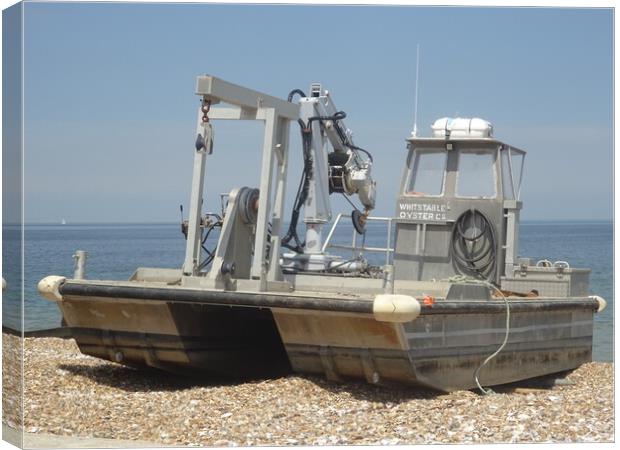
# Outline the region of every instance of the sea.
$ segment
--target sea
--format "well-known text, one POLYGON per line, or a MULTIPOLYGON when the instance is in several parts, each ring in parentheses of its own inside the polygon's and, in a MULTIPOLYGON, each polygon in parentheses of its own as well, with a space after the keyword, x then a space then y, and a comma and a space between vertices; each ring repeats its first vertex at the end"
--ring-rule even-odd
MULTIPOLYGON (((36 289, 38 281, 49 274, 72 277, 74 270, 74 254, 76 250, 87 250, 86 277, 92 279, 124 280, 129 278, 137 267, 159 267, 174 268, 182 266, 185 249, 185 242, 179 224, 69 224, 65 225, 27 225, 24 230, 25 239, 24 248, 24 330, 29 331, 60 327, 61 316, 56 305, 40 297, 36 289)), ((590 292, 601 296, 609 302, 607 308, 595 316, 593 359, 597 361, 613 361, 613 222, 527 222, 523 221, 520 226, 519 255, 534 260, 568 261, 571 267, 590 268, 590 292)), ((17 330, 22 328, 20 317, 21 305, 21 228, 14 226, 3 226, 3 276, 8 283, 2 297, 2 325, 17 330)), ((365 239, 367 246, 386 247, 386 230, 384 224, 374 223, 368 227, 365 239)), ((351 240, 351 227, 336 230, 333 241, 344 243, 351 240)), ((379 253, 368 257, 370 263, 383 264, 386 255, 379 253)), ((216 241, 210 241, 207 246, 212 247, 216 241)))

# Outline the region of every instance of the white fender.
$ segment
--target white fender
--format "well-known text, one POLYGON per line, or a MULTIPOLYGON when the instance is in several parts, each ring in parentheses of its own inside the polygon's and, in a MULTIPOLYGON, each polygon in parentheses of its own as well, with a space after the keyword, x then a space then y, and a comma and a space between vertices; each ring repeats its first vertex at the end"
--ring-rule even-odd
POLYGON ((605 300, 601 297, 596 295, 593 295, 588 297, 597 301, 599 306, 598 307, 597 312, 601 312, 602 311, 606 308, 607 304, 606 300, 605 300))
POLYGON ((404 323, 414 320, 420 315, 421 307, 420 303, 413 297, 407 295, 385 294, 381 294, 376 296, 373 302, 373 314, 376 320, 384 322, 404 323))
POLYGON ((59 291, 60 285, 66 281, 66 277, 52 275, 44 278, 38 283, 37 288, 39 292, 42 296, 48 300, 56 302, 62 301, 62 296, 59 291))

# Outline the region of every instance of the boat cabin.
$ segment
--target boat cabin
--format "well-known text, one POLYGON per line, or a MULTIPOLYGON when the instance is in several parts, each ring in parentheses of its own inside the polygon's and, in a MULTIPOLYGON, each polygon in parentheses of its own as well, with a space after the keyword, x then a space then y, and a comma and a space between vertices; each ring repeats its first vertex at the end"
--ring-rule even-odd
POLYGON ((546 260, 533 264, 528 258, 519 258, 519 219, 522 203, 520 199, 524 162, 526 152, 494 138, 492 124, 481 119, 441 118, 433 124, 431 138, 412 137, 407 140, 408 153, 397 200, 395 216, 395 243, 394 262, 395 280, 412 280, 416 281, 449 280, 461 276, 485 279, 505 289, 525 294, 531 292, 541 295, 587 295, 589 269, 573 269, 564 261, 551 262, 546 260))
POLYGON ((521 205, 519 199, 525 152, 492 138, 492 124, 480 119, 444 119, 436 120, 433 126, 433 136, 429 138, 409 138, 407 144, 408 154, 396 206, 396 245, 394 261, 396 279, 430 280, 447 278, 456 275, 480 276, 498 283, 501 276, 511 272, 518 252, 518 224, 521 205))

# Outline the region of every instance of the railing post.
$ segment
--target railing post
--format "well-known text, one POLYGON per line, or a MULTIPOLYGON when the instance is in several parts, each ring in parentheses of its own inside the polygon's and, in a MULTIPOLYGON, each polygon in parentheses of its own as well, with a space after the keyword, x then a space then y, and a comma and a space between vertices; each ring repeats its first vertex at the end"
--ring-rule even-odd
POLYGON ((393 265, 388 264, 384 266, 384 293, 389 294, 394 294, 394 269, 393 265))
POLYGON ((390 264, 391 241, 392 222, 392 218, 388 218, 387 222, 388 222, 387 238, 386 253, 386 265, 390 264))
POLYGON ((81 250, 77 250, 73 256, 75 262, 74 279, 81 280, 85 278, 85 265, 88 254, 86 251, 81 250))

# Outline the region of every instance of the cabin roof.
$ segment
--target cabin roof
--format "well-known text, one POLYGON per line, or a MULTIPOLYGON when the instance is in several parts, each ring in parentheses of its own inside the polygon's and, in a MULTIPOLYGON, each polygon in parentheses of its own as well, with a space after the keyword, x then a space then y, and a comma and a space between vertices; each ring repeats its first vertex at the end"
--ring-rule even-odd
POLYGON ((510 147, 513 152, 525 154, 525 151, 514 146, 494 138, 464 137, 458 137, 446 139, 443 137, 411 137, 406 139, 407 142, 411 142, 417 146, 425 145, 432 146, 438 146, 444 143, 456 143, 460 142, 485 144, 485 146, 492 145, 504 145, 510 147))

